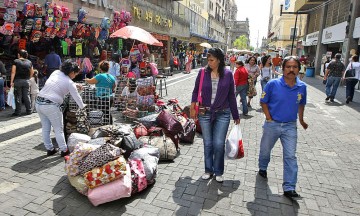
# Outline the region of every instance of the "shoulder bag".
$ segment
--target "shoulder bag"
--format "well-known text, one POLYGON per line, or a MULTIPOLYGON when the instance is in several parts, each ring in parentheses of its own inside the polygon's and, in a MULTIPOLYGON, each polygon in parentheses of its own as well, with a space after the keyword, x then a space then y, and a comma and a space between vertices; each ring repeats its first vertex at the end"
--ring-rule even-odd
POLYGON ((350 69, 345 72, 345 78, 354 78, 355 76, 355 70, 352 66, 352 62, 351 65, 350 69))

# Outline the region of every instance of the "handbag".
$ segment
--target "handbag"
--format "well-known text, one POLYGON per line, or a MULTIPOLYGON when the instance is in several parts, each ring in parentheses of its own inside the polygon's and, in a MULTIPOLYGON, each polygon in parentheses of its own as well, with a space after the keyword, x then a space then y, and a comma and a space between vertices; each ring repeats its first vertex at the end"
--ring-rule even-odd
POLYGON ((196 125, 193 119, 188 119, 184 127, 184 133, 180 134, 180 141, 182 142, 189 143, 193 143, 196 131, 196 125))
POLYGON ((170 138, 164 135, 160 137, 149 137, 145 136, 138 139, 144 143, 147 143, 152 146, 158 148, 160 153, 160 157, 159 159, 160 161, 167 160, 173 160, 176 158, 177 154, 176 146, 170 138))
POLYGON ((354 78, 356 73, 355 74, 355 70, 352 66, 352 62, 351 65, 350 69, 345 72, 345 78, 354 78))
POLYGON ((180 122, 175 115, 174 115, 168 111, 164 110, 162 110, 158 116, 157 118, 158 126, 159 126, 171 132, 171 134, 176 135, 183 132, 183 128, 180 122))
POLYGON ((133 152, 135 150, 143 147, 143 144, 138 140, 133 132, 128 133, 130 134, 124 136, 120 145, 120 148, 126 151, 125 152, 124 155, 125 159, 128 159, 132 151, 133 152))

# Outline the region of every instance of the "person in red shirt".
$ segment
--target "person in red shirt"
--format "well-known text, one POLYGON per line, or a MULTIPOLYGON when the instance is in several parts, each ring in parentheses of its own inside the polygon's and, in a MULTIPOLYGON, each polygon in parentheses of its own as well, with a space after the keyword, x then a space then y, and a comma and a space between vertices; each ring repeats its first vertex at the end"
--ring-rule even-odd
POLYGON ((234 74, 234 78, 236 89, 236 98, 239 93, 240 95, 240 100, 242 104, 242 111, 243 115, 247 116, 248 114, 247 98, 248 84, 248 72, 246 68, 244 67, 244 63, 241 61, 236 61, 235 66, 237 68, 234 74))
POLYGON ((233 73, 234 72, 234 68, 236 60, 235 54, 233 54, 230 58, 230 69, 233 73))

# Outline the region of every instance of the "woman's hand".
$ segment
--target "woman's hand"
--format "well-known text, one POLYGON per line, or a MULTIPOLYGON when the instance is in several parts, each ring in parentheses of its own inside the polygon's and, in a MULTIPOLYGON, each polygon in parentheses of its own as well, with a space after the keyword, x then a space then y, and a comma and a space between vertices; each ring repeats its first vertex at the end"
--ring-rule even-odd
POLYGON ((190 108, 190 118, 196 120, 197 118, 196 111, 194 107, 192 105, 190 108))
POLYGON ((237 120, 234 120, 235 125, 241 124, 240 123, 240 119, 235 119, 237 120))

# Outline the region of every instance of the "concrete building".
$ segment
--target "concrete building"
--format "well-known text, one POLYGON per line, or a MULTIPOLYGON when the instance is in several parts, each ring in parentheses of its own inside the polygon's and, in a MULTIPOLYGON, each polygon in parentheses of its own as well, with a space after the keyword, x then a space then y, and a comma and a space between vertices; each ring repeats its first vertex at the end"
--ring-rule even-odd
POLYGON ((344 63, 347 64, 351 55, 349 52, 353 50, 359 54, 360 48, 360 44, 359 40, 360 36, 360 0, 325 1, 325 0, 313 2, 309 0, 296 0, 295 11, 308 11, 309 20, 312 21, 307 23, 306 30, 307 31, 306 38, 303 43, 305 47, 305 51, 310 57, 314 58, 315 68, 315 73, 318 74, 323 75, 323 64, 327 56, 332 57, 337 53, 342 53, 344 63))
POLYGON ((232 21, 231 23, 230 34, 231 34, 230 38, 230 42, 231 48, 233 48, 233 44, 234 42, 239 36, 244 35, 246 36, 248 40, 247 42, 248 42, 247 46, 250 47, 250 32, 249 21, 247 17, 245 21, 232 21))
POLYGON ((280 12, 281 8, 279 4, 284 3, 283 8, 283 12, 294 12, 295 8, 295 0, 288 0, 284 1, 280 0, 271 0, 270 15, 269 21, 268 44, 268 49, 275 51, 282 51, 282 55, 294 53, 293 54, 301 55, 301 49, 298 53, 296 50, 296 47, 298 39, 305 35, 306 15, 299 15, 296 25, 296 30, 295 27, 296 14, 283 14, 280 17, 280 12), (293 42, 293 37, 295 37, 293 48, 292 52, 291 49, 293 42))
POLYGON ((225 48, 226 37, 225 34, 225 13, 227 0, 208 0, 207 3, 208 3, 209 21, 209 34, 210 42, 218 43, 217 44, 218 47, 225 48))

